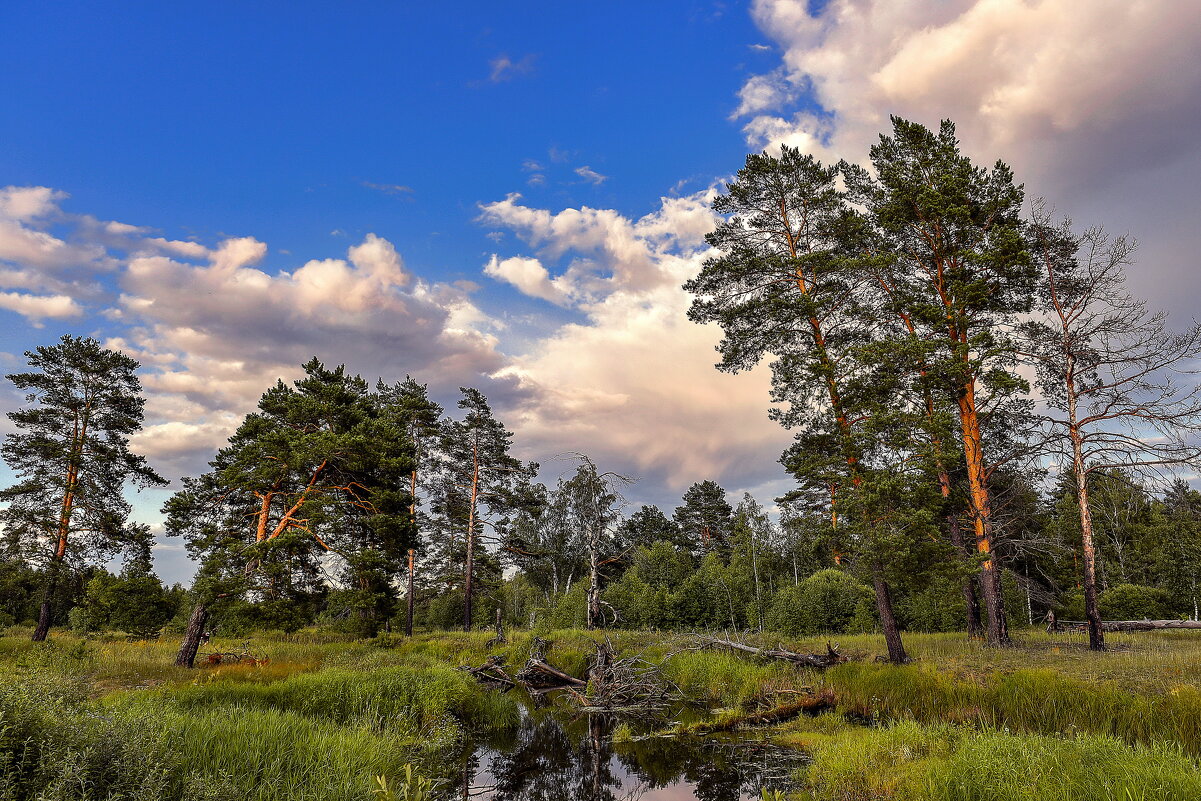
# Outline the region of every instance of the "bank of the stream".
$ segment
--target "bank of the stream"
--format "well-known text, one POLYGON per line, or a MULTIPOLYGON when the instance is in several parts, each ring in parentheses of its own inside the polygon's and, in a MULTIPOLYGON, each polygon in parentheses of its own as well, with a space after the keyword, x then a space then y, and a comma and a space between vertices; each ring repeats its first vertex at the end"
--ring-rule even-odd
MULTIPOLYGON (((417 798, 418 774, 442 781, 439 794, 473 788, 499 799, 617 798, 632 789, 670 788, 714 801, 742 798, 762 788, 811 799, 1193 799, 1201 797, 1201 697, 1194 680, 1201 670, 1201 636, 1188 632, 1113 635, 1110 653, 1088 653, 1079 636, 1026 633, 1017 649, 990 650, 956 635, 909 635, 915 664, 899 668, 873 662, 883 645, 871 636, 842 638, 841 647, 854 660, 823 673, 716 651, 682 651, 687 638, 652 632, 616 632, 611 641, 619 653, 641 653, 681 690, 699 715, 635 721, 578 714, 566 700, 548 710, 533 709, 515 693, 498 693, 455 668, 498 653, 517 666, 530 654, 531 634, 516 633, 500 648, 488 648, 488 634, 442 633, 354 642, 316 632, 256 636, 251 643, 271 660, 265 665, 180 669, 169 666, 174 643, 128 643, 117 637, 84 641, 58 634, 46 645, 30 644, 15 630, 0 645, 0 799, 332 799, 417 798), (747 724, 813 695, 831 699, 832 709, 752 727, 747 724), (767 743, 804 753, 805 765, 786 759, 767 743)), ((549 632, 551 662, 580 677, 596 642, 588 632, 549 632)), ((824 650, 824 640, 787 642, 800 652, 824 650)))

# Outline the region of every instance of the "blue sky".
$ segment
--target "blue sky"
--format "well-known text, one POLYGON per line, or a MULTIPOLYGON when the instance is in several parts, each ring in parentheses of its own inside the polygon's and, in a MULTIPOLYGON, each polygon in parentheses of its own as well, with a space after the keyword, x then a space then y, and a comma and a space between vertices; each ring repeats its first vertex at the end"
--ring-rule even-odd
POLYGON ((0 116, 5 142, 0 161, 6 183, 47 185, 71 193, 73 207, 107 219, 142 221, 178 238, 252 234, 272 245, 265 266, 287 267, 280 250, 315 258, 345 251, 333 230, 353 239, 371 231, 403 245, 406 261, 420 274, 475 278, 481 256, 492 245, 474 222, 477 203, 520 190, 532 202, 547 206, 598 205, 641 216, 678 183, 697 189, 737 164, 745 149, 738 123, 725 119, 736 105, 736 92, 750 72, 770 66, 770 53, 748 47, 764 40, 741 4, 616 2, 499 4, 333 3, 194 3, 190 4, 120 3, 7 4, 0 17, 6 40, 0 66, 10 78, 0 116), (546 185, 531 187, 526 162, 543 164, 546 185), (584 166, 607 178, 597 186, 574 172, 584 166))
MULTIPOLYGON (((0 111, 0 368, 17 369, 22 351, 69 333, 93 335, 142 361, 148 423, 133 445, 171 478, 196 473, 275 377, 291 378, 310 355, 393 381, 411 373, 451 406, 461 385, 481 387, 515 434, 519 455, 559 470, 556 454, 577 450, 639 480, 630 497, 672 508, 690 483, 710 478, 768 501, 789 487, 776 460, 789 438, 767 419, 768 381, 763 369, 732 377, 712 369, 719 332, 687 322, 683 284, 706 258, 712 194, 750 152, 788 142, 822 158, 860 160, 893 113, 931 124, 954 118, 967 151, 986 163, 1003 157, 1031 191, 1084 224, 1102 224, 1141 240, 1133 288, 1185 320, 1198 309, 1201 197, 1201 4, 1095 0, 1083 16, 1075 0, 754 0, 750 2, 461 3, 457 5, 381 3, 7 3, 0 7, 5 85, 0 111)), ((157 550, 160 568, 170 580, 189 574, 178 543, 157 550)), ((155 524, 163 492, 138 499, 139 518, 155 524)), ((8 387, 0 388, 0 412, 21 403, 8 387)))

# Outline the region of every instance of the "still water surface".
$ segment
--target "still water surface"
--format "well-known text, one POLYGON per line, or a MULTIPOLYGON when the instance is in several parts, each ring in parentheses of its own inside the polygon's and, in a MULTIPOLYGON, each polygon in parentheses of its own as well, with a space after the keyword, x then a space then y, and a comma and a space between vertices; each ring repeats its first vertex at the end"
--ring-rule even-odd
POLYGON ((761 798, 761 789, 796 789, 791 774, 805 763, 803 755, 763 742, 758 734, 679 738, 658 738, 615 744, 611 735, 619 720, 607 715, 579 713, 560 703, 541 709, 528 709, 519 728, 469 743, 455 765, 445 765, 439 799, 482 799, 486 801, 681 801, 742 801, 761 798))

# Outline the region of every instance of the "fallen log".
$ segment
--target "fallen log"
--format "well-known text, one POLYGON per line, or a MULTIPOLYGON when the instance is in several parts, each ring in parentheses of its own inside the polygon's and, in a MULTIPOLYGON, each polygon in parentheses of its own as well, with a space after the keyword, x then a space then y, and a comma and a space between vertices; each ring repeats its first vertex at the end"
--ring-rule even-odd
POLYGON ((472 667, 468 665, 461 666, 457 669, 470 673, 478 680, 485 683, 490 682, 505 685, 510 689, 517 684, 505 671, 503 667, 505 660, 504 656, 490 655, 480 667, 472 667))
POLYGON ((772 659, 787 661, 799 666, 823 669, 848 661, 848 657, 840 653, 836 647, 828 643, 826 653, 802 653, 785 650, 781 644, 774 649, 759 648, 734 640, 695 634, 693 636, 699 644, 699 648, 723 648, 772 659))
MULTIPOLYGON (((1192 630, 1201 630, 1201 621, 1187 620, 1141 620, 1137 621, 1102 621, 1102 630, 1109 632, 1120 632, 1181 629, 1192 630)), ((1055 621, 1052 631, 1065 631, 1070 632, 1087 631, 1088 627, 1087 621, 1055 621)))
POLYGON ((529 689, 545 690, 572 686, 583 687, 587 685, 586 681, 572 676, 546 662, 550 643, 542 638, 534 637, 530 657, 522 668, 516 675, 516 680, 529 689))

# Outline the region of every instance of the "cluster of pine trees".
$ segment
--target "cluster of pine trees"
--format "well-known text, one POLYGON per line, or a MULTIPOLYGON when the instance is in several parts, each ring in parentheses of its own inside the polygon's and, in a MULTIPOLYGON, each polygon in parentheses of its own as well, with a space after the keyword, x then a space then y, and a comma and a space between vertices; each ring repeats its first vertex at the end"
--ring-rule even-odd
POLYGON ((691 318, 723 328, 720 369, 740 371, 767 360, 773 372, 772 414, 796 436, 780 460, 797 485, 768 511, 748 494, 734 506, 714 481, 696 482, 669 516, 653 505, 630 512, 623 492, 632 479, 604 470, 585 454, 563 455, 557 472, 512 457, 512 437, 480 391, 466 387, 449 413, 415 379, 375 384, 312 359, 299 380, 271 386, 201 475, 185 479, 163 508, 167 534, 182 537, 199 568, 191 590, 164 587, 150 571, 150 529, 130 522, 124 487, 165 483, 127 444, 143 420, 136 362, 89 339, 69 337, 28 354, 31 372, 8 376, 30 403, 14 413, 2 453, 19 481, 0 494, 5 561, 0 570, 0 616, 34 621, 37 640, 53 625, 150 629, 171 620, 185 635, 178 662, 190 665, 205 631, 332 625, 364 636, 386 629, 493 625, 768 629, 791 633, 882 630, 894 662, 906 659, 900 631, 961 629, 1004 645, 1011 623, 1030 624, 1049 611, 1088 621, 1092 647, 1103 647, 1102 618, 1198 616, 1196 576, 1201 564, 1201 496, 1176 476, 1200 455, 1189 439, 1201 415, 1191 364, 1201 350, 1201 328, 1175 334, 1124 287, 1133 243, 1054 220, 1040 204, 1026 210, 1022 188, 1003 163, 981 169, 962 154, 950 122, 936 132, 896 118, 862 165, 826 166, 792 148, 751 156, 713 205, 723 220, 709 238, 715 254, 685 287, 694 297, 691 318), (100 568, 120 552, 127 558, 120 576, 100 568), (538 476, 563 472, 549 487, 538 476))

